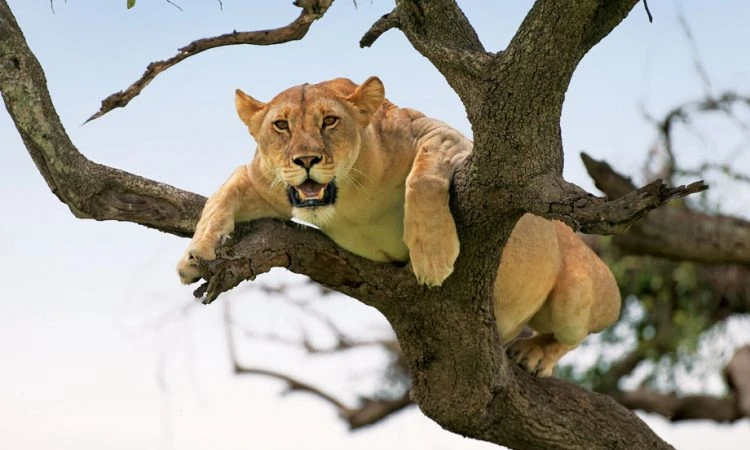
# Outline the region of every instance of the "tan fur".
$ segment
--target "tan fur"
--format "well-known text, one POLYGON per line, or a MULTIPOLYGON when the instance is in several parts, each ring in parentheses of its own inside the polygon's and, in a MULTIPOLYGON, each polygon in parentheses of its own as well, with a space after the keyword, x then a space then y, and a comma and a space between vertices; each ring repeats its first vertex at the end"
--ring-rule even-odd
MULTIPOLYGON (((449 206, 449 188, 454 169, 472 149, 472 142, 449 126, 409 108, 398 108, 384 98, 383 84, 374 76, 359 86, 347 79, 336 79, 313 85, 297 86, 284 91, 266 104, 236 90, 236 110, 259 146, 250 165, 241 166, 207 202, 189 247, 177 268, 184 284, 198 279, 197 259, 214 260, 214 249, 234 228, 234 223, 263 217, 298 218, 316 225, 342 247, 365 258, 385 262, 410 262, 419 283, 437 287, 450 275, 459 252, 459 242, 449 206), (322 185, 333 182, 337 190, 335 204, 310 208, 293 208, 287 193, 290 186, 300 186, 308 177, 322 185)), ((566 225, 526 214, 519 220, 505 248, 494 285, 495 316, 502 341, 510 344, 527 324, 537 335, 511 343, 510 354, 530 371, 542 376, 551 375, 558 360, 582 341, 589 333, 599 331, 617 319, 620 307, 620 295, 610 270, 566 225)))

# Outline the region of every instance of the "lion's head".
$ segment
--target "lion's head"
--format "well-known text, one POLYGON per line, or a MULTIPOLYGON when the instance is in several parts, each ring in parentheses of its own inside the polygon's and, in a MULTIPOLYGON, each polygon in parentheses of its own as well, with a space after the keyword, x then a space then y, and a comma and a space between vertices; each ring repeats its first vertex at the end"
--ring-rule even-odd
POLYGON ((254 99, 238 89, 236 93, 236 107, 240 118, 247 126, 258 145, 257 150, 262 170, 271 182, 270 189, 286 189, 295 216, 321 226, 333 214, 337 190, 357 181, 352 178, 352 170, 359 156, 363 134, 374 114, 384 101, 384 90, 382 82, 376 77, 371 77, 359 86, 347 79, 341 78, 314 85, 306 84, 285 90, 266 104, 254 99))

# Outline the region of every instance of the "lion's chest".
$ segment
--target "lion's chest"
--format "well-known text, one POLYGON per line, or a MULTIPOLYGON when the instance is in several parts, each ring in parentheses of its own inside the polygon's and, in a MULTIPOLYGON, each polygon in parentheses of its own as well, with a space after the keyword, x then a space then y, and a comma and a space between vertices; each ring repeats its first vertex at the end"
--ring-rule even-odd
POLYGON ((356 223, 341 223, 336 226, 322 230, 344 249, 361 256, 372 260, 386 262, 393 262, 397 261, 404 262, 409 259, 408 249, 403 242, 403 227, 395 224, 390 225, 379 223, 365 225, 356 223))
POLYGON ((367 196, 355 195, 350 198, 343 196, 340 203, 336 205, 336 211, 334 219, 327 225, 320 228, 339 245, 350 252, 372 260, 386 262, 406 262, 409 258, 409 252, 403 240, 403 223, 404 219, 403 200, 404 196, 403 189, 397 188, 388 195, 381 196, 376 199, 364 198, 367 196))

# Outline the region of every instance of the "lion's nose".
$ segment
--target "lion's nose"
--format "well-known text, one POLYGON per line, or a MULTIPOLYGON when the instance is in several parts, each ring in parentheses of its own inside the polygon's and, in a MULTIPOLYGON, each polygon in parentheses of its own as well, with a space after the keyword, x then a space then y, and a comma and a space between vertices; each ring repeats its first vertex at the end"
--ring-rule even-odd
POLYGON ((321 158, 317 156, 301 156, 293 159, 293 163, 297 165, 306 169, 310 169, 313 166, 321 161, 321 158))

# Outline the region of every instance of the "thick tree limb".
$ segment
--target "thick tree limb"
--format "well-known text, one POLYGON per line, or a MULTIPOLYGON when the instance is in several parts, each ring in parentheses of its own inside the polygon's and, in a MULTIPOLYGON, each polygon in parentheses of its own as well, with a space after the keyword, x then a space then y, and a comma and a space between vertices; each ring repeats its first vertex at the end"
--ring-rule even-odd
POLYGON ((506 49, 498 58, 498 64, 509 72, 523 71, 525 76, 513 77, 519 91, 531 91, 540 88, 544 91, 533 100, 561 105, 563 95, 567 88, 571 76, 578 64, 585 54, 624 19, 638 0, 587 1, 569 0, 542 0, 535 3, 506 49))
MULTIPOLYGON (((710 215, 693 211, 686 208, 660 208, 652 212, 642 221, 634 225, 628 233, 615 237, 616 243, 625 251, 636 254, 643 254, 706 263, 732 263, 750 266, 750 223, 741 219, 722 215, 710 215)), ((630 180, 617 173, 606 163, 593 160, 587 154, 582 154, 583 161, 589 173, 596 183, 597 187, 613 199, 620 198, 634 188, 630 180)))
POLYGON ((196 296, 204 298, 204 303, 210 303, 223 293, 245 280, 251 280, 274 267, 283 267, 293 272, 303 274, 328 287, 361 300, 376 307, 382 306, 384 297, 390 302, 404 301, 424 290, 416 281, 410 268, 374 262, 349 253, 339 247, 320 231, 288 222, 269 219, 263 219, 237 226, 233 240, 217 250, 217 260, 203 264, 204 276, 207 280, 196 292, 196 296))
POLYGON ((242 32, 234 32, 218 36, 196 40, 179 49, 176 55, 168 59, 150 63, 141 77, 124 90, 114 93, 103 100, 100 110, 87 119, 86 123, 96 119, 116 108, 124 107, 144 89, 158 75, 171 67, 188 58, 209 49, 225 46, 246 44, 253 45, 274 45, 302 39, 306 34, 312 23, 322 17, 331 5, 334 0, 295 0, 294 5, 302 8, 302 12, 294 21, 283 27, 274 29, 242 32))

